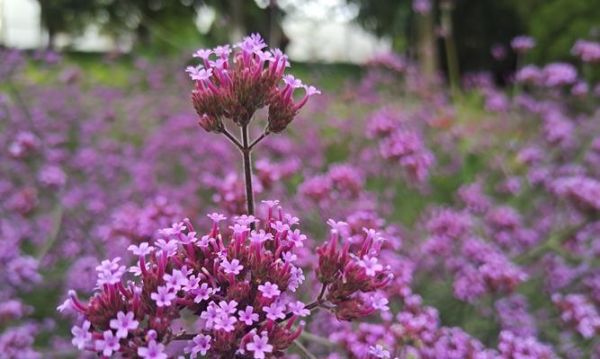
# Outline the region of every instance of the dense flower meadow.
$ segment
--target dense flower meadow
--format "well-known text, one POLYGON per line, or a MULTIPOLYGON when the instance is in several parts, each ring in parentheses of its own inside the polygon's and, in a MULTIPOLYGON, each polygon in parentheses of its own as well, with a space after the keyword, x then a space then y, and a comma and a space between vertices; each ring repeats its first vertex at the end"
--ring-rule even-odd
POLYGON ((52 53, 30 55, 6 49, 0 56, 0 358, 273 358, 472 358, 600 358, 600 85, 591 81, 589 68, 600 65, 600 44, 582 39, 573 45, 571 63, 528 64, 523 60, 536 41, 522 35, 509 44, 522 63, 505 88, 497 87, 489 73, 470 74, 463 77, 464 94, 452 96, 443 83, 426 81, 412 63, 395 54, 379 55, 333 91, 318 88, 323 73, 297 79, 286 55, 252 34, 240 43, 199 50, 185 59, 160 62, 135 61, 126 85, 103 85, 91 80, 86 71, 52 53))

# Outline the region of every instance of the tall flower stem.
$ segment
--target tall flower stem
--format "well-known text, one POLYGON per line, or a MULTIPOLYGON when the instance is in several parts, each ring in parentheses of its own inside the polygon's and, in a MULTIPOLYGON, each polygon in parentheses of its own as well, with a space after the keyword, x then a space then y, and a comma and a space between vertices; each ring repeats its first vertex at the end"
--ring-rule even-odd
POLYGON ((248 125, 241 126, 242 147, 243 163, 243 168, 245 180, 246 199, 247 209, 248 215, 254 215, 254 201, 252 181, 251 148, 248 131, 248 125))
POLYGON ((294 340, 293 343, 300 351, 303 355, 304 358, 311 359, 317 359, 317 357, 313 354, 298 340, 294 340))
POLYGON ((242 146, 236 138, 224 127, 223 126, 220 130, 220 132, 224 134, 228 140, 232 143, 241 151, 243 150, 243 147, 242 146))

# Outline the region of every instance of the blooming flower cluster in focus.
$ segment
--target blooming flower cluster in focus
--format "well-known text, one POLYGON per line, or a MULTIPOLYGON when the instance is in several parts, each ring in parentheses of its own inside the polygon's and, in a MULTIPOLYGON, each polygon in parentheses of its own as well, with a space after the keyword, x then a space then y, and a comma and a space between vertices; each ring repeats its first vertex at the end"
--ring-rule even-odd
POLYGON ((98 267, 97 292, 86 302, 80 301, 74 291, 59 310, 76 312, 80 317, 79 324, 73 327, 73 343, 78 349, 96 352, 107 357, 116 354, 146 358, 166 358, 166 346, 173 342, 185 343, 183 351, 192 356, 260 358, 277 356, 283 353, 301 333, 303 326, 299 319, 308 316, 316 308, 331 310, 339 319, 350 320, 367 316, 376 310, 363 296, 386 287, 393 276, 376 260, 382 238, 375 231, 366 229, 364 237, 353 251, 349 242, 338 248, 339 232, 345 229, 346 223, 330 221, 332 227, 331 240, 319 250, 319 266, 317 270, 322 289, 314 302, 306 304, 300 300, 299 286, 306 280, 303 270, 296 265, 298 249, 303 247, 306 236, 296 228, 299 219, 282 211, 277 201, 266 201, 267 215, 263 221, 248 215, 236 216, 228 228, 224 228, 225 216, 214 213, 208 216, 213 223, 210 231, 203 235, 199 234, 187 219, 159 231, 159 237, 152 245, 146 241, 128 248, 137 258, 137 263, 127 268, 118 257, 103 261, 98 267), (176 321, 188 318, 192 328, 177 329, 176 321))

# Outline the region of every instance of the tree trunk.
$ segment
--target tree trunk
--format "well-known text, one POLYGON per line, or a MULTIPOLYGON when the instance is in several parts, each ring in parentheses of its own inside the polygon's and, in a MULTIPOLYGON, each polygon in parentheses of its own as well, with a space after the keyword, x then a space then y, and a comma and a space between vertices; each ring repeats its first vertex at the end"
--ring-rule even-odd
POLYGON ((242 39, 245 34, 245 29, 243 17, 243 12, 244 10, 242 1, 248 1, 246 0, 229 0, 231 21, 231 25, 230 40, 233 43, 237 43, 242 39))
POLYGON ((421 71, 429 85, 433 84, 437 71, 437 56, 436 39, 434 29, 434 20, 433 15, 431 12, 419 15, 417 20, 418 24, 418 58, 421 71))
POLYGON ((280 48, 283 36, 281 27, 279 22, 280 18, 279 11, 276 0, 271 0, 268 9, 268 21, 269 25, 268 42, 271 47, 276 48, 280 48))

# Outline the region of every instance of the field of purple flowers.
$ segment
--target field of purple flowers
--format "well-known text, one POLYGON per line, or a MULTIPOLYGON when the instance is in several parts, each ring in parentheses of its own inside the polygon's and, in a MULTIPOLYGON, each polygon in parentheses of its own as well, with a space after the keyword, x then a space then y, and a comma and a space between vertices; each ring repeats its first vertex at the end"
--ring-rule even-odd
MULTIPOLYGON (((53 54, 34 56, 4 49, 0 56, 0 358, 138 357, 143 358, 445 358, 600 358, 600 87, 584 75, 600 63, 600 44, 582 41, 573 46, 572 64, 522 65, 507 88, 497 88, 488 73, 464 76, 462 94, 452 94, 442 81, 428 83, 412 64, 393 54, 378 57, 343 81, 327 82, 328 71, 304 69, 301 80, 282 52, 268 49, 255 35, 237 45, 200 50, 182 61, 137 61, 128 69, 108 60, 101 65, 116 77, 96 80, 91 72, 53 54), (115 81, 119 71, 128 73, 125 81, 115 81)), ((513 50, 521 54, 534 45, 528 37, 513 40, 513 50)))

